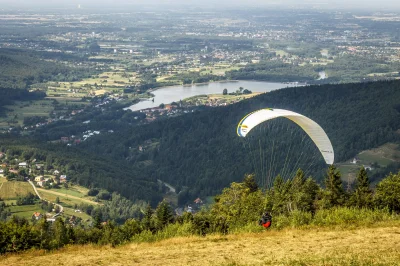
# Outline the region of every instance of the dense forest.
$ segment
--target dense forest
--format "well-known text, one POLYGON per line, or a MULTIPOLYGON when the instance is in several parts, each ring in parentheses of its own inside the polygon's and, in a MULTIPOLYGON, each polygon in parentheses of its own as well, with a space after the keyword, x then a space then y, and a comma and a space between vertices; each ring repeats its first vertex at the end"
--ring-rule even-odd
POLYGON ((8 105, 12 105, 14 101, 18 100, 20 101, 24 101, 37 100, 42 98, 46 96, 44 92, 34 91, 36 92, 30 92, 25 89, 15 90, 16 89, 5 88, 1 88, 0 86, 0 117, 5 115, 5 110, 6 112, 5 106, 8 105))
POLYGON ((6 49, 2 48, 0 51, 0 88, 26 89, 30 84, 45 82, 50 80, 57 81, 75 81, 89 77, 96 72, 88 68, 78 67, 70 65, 69 66, 56 62, 57 58, 48 54, 43 53, 43 54, 31 52, 23 50, 13 49, 6 49), (40 58, 41 55, 43 55, 47 60, 40 58), (52 60, 46 58, 51 58, 52 60))
POLYGON ((367 59, 361 56, 351 55, 343 55, 337 57, 334 62, 324 65, 314 65, 310 64, 300 65, 297 63, 289 64, 276 61, 262 61, 256 64, 250 64, 238 70, 233 70, 226 73, 227 79, 250 80, 261 80, 281 82, 306 82, 309 84, 324 84, 358 82, 373 81, 387 79, 387 76, 379 76, 379 73, 391 73, 395 77, 400 75, 398 70, 400 66, 398 62, 392 62, 388 63, 384 60, 379 58, 367 59), (318 79, 318 71, 325 71, 327 77, 323 79, 318 79))
MULTIPOLYGON (((244 147, 243 140, 236 135, 236 126, 243 116, 255 110, 268 107, 286 109, 306 115, 321 125, 331 139, 335 152, 335 161, 340 162, 351 158, 361 151, 382 145, 387 142, 399 140, 399 134, 395 132, 400 128, 400 81, 386 81, 382 82, 313 86, 289 88, 268 93, 225 107, 219 107, 168 119, 161 119, 149 124, 137 126, 134 117, 139 117, 138 113, 104 111, 103 114, 93 113, 93 119, 89 125, 82 124, 83 119, 91 119, 88 115, 58 126, 55 124, 48 128, 44 127, 38 131, 36 136, 44 140, 58 140, 63 131, 73 135, 75 129, 82 130, 89 127, 93 130, 114 130, 114 133, 97 136, 68 149, 77 153, 95 154, 105 159, 125 165, 131 171, 125 178, 135 177, 141 180, 161 180, 176 186, 181 204, 200 196, 214 195, 231 182, 236 181, 246 173, 257 172, 252 161, 251 149, 244 147)), ((300 136, 294 136, 289 129, 281 132, 277 131, 274 137, 284 151, 277 160, 283 161, 289 144, 294 157, 305 148, 298 145, 300 136)), ((99 181, 95 184, 114 192, 122 178, 120 175, 109 175, 114 185, 112 190, 108 182, 99 181)), ((321 180, 325 164, 319 160, 310 172, 316 180, 321 180)), ((129 198, 132 193, 124 186, 119 193, 129 198)), ((63 147, 54 147, 58 157, 63 157, 63 147)), ((379 175, 374 177, 374 181, 381 179, 388 172, 382 170, 379 175)), ((261 140, 264 135, 253 135, 261 140)), ((89 157, 85 157, 85 161, 90 165, 89 157)), ((391 171, 395 171, 398 166, 392 166, 391 171)), ((270 147, 265 147, 267 155, 270 147)), ((265 134, 261 131, 255 134, 265 134)), ((257 146, 254 151, 260 151, 257 146)))
POLYGON ((227 73, 227 79, 246 80, 261 80, 281 82, 291 82, 295 81, 300 82, 308 82, 314 80, 318 78, 318 73, 312 65, 308 65, 301 67, 290 64, 280 62, 267 61, 257 64, 250 64, 243 68, 238 70, 233 70, 227 73))
POLYGON ((3 134, 0 143, 0 151, 7 153, 7 162, 11 167, 19 160, 43 162, 46 170, 56 169, 70 177, 72 182, 91 188, 100 187, 107 189, 109 191, 117 191, 134 202, 139 200, 143 200, 155 205, 162 199, 162 188, 157 183, 157 179, 137 177, 132 173, 140 171, 140 166, 131 166, 120 160, 115 160, 111 157, 102 156, 80 150, 68 149, 62 149, 59 144, 53 144, 40 142, 35 140, 21 137, 10 136, 3 134))

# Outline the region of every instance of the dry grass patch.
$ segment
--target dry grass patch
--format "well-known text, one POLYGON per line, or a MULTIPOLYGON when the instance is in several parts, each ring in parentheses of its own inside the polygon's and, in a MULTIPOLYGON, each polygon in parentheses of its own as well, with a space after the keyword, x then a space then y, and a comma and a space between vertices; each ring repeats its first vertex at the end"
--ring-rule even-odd
POLYGON ((54 252, 33 251, 19 255, 11 255, 0 259, 0 265, 43 265, 47 264, 60 265, 210 265, 376 265, 397 265, 400 260, 400 228, 398 223, 375 228, 367 228, 339 230, 328 229, 269 231, 261 233, 241 234, 222 236, 175 238, 153 243, 130 244, 116 248, 91 246, 73 246, 54 252))
POLYGON ((5 199, 14 199, 18 197, 19 196, 23 196, 27 195, 30 191, 30 193, 35 194, 35 193, 32 187, 29 183, 25 182, 11 181, 5 181, 7 182, 2 182, 0 185, 0 198, 5 199))

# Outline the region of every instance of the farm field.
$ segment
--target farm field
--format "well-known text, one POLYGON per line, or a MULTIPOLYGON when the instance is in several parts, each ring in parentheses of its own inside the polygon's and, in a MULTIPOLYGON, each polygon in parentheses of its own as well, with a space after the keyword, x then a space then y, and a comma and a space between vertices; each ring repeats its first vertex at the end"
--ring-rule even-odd
POLYGON ((245 233, 222 236, 216 235, 201 237, 179 237, 151 243, 133 243, 115 248, 108 246, 70 246, 54 252, 34 251, 21 254, 8 255, 0 260, 0 265, 24 265, 28 262, 32 265, 54 264, 59 265, 397 265, 400 260, 400 231, 398 222, 390 222, 367 228, 345 229, 336 228, 290 229, 279 231, 266 231, 259 233, 245 233))
POLYGON ((66 193, 62 193, 55 191, 51 190, 47 190, 40 188, 39 188, 37 189, 39 193, 43 198, 52 202, 55 202, 57 197, 58 197, 62 206, 65 207, 73 208, 76 203, 78 205, 82 203, 94 205, 100 204, 89 199, 82 198, 66 193))
POLYGON ((27 195, 30 191, 30 193, 35 194, 35 193, 32 187, 28 182, 8 181, 4 178, 0 178, 0 197, 3 199, 16 199, 18 196, 22 196, 27 195))
POLYGON ((26 101, 16 101, 14 105, 4 106, 8 109, 6 117, 0 117, 0 128, 8 128, 9 126, 13 126, 17 125, 22 126, 23 124, 24 118, 29 117, 36 116, 45 117, 49 117, 49 115, 54 109, 54 105, 53 107, 52 101, 44 99, 46 100, 26 101))
POLYGON ((342 175, 342 179, 346 181, 349 180, 353 180, 356 176, 357 173, 361 166, 370 166, 376 163, 381 167, 384 167, 391 163, 396 162, 400 162, 400 154, 399 145, 394 143, 387 143, 377 148, 368 150, 360 152, 356 157, 358 162, 355 164, 348 162, 338 163, 338 165, 342 175))
POLYGON ((399 145, 397 144, 391 143, 387 143, 377 148, 361 152, 358 156, 358 157, 362 163, 367 164, 372 164, 376 162, 377 163, 381 166, 386 166, 391 163, 400 161, 400 152, 399 145))
POLYGON ((123 69, 119 69, 111 72, 105 72, 100 74, 96 77, 84 79, 85 80, 74 82, 49 82, 48 84, 47 97, 60 97, 75 98, 79 99, 86 96, 96 96, 101 95, 107 92, 112 93, 121 93, 124 88, 128 85, 133 83, 139 81, 136 77, 136 72, 127 72, 123 69))
POLYGON ((210 101, 217 101, 221 103, 227 103, 234 102, 250 98, 256 96, 260 94, 262 94, 258 92, 254 92, 256 93, 237 95, 224 95, 220 94, 202 95, 191 97, 183 100, 183 102, 187 102, 193 104, 197 102, 201 104, 204 104, 210 101))
POLYGON ((33 205, 28 205, 14 206, 10 206, 10 210, 13 216, 14 215, 15 215, 19 217, 25 218, 29 220, 31 219, 33 213, 36 212, 44 213, 45 212, 41 209, 40 204, 37 204, 33 205))

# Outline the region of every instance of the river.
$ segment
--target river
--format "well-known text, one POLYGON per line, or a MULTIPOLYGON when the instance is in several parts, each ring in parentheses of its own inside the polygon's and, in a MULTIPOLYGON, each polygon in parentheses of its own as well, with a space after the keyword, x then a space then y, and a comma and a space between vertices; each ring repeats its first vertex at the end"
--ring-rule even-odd
POLYGON ((210 83, 185 86, 180 85, 176 86, 162 87, 157 89, 152 92, 155 95, 153 103, 152 99, 142 101, 127 108, 133 111, 136 111, 148 108, 157 107, 162 103, 167 104, 173 102, 177 102, 183 99, 199 95, 210 94, 221 94, 226 87, 229 93, 234 92, 242 87, 253 92, 268 92, 287 87, 297 86, 300 84, 294 83, 275 83, 271 82, 249 81, 230 81, 228 82, 212 82, 210 83))

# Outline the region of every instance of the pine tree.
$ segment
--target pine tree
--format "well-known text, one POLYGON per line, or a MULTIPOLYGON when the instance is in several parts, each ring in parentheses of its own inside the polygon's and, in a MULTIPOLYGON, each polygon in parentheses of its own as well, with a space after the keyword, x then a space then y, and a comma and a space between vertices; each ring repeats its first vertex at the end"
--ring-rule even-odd
POLYGON ((289 199, 288 206, 289 206, 289 210, 293 211, 297 210, 306 211, 314 211, 314 203, 316 196, 317 192, 319 188, 316 182, 310 177, 306 180, 304 173, 301 169, 298 169, 295 176, 292 181, 289 199))
POLYGON ((396 174, 391 174, 385 178, 377 185, 376 190, 375 198, 374 198, 376 206, 380 208, 388 208, 392 212, 400 213, 400 172, 396 174))
POLYGON ((39 238, 40 246, 39 244, 40 249, 49 249, 50 247, 49 242, 50 244, 50 223, 48 222, 47 221, 45 216, 43 216, 36 225, 38 229, 39 233, 39 238))
POLYGON ((333 165, 331 165, 328 170, 327 176, 325 180, 326 189, 324 195, 325 201, 327 205, 328 206, 324 206, 330 208, 328 207, 340 206, 344 204, 345 200, 345 193, 343 188, 340 171, 333 165))
POLYGON ((249 193, 251 193, 255 192, 259 189, 253 174, 248 174, 250 175, 246 175, 243 182, 245 187, 249 189, 249 193))
POLYGON ((356 188, 350 199, 350 204, 359 208, 367 208, 372 207, 372 191, 369 186, 370 185, 369 180, 367 174, 367 172, 363 166, 359 171, 357 177, 357 181, 356 188))
POLYGON ((67 231, 64 222, 61 218, 57 218, 53 225, 53 246, 57 248, 59 248, 67 244, 68 244, 67 231))
POLYGON ((151 204, 148 204, 144 212, 144 216, 141 221, 141 225, 144 231, 145 230, 154 231, 155 229, 154 223, 153 220, 153 211, 150 205, 151 204))
POLYGON ((174 222, 174 218, 172 210, 169 204, 164 199, 157 207, 155 212, 156 224, 156 228, 159 230, 163 228, 170 223, 174 222))
POLYGON ((291 207, 289 201, 290 203, 290 192, 292 185, 291 181, 284 182, 283 178, 279 175, 275 178, 274 182, 273 187, 271 191, 271 195, 270 199, 272 202, 272 210, 274 214, 280 214, 287 213, 287 211, 289 211, 291 207))

